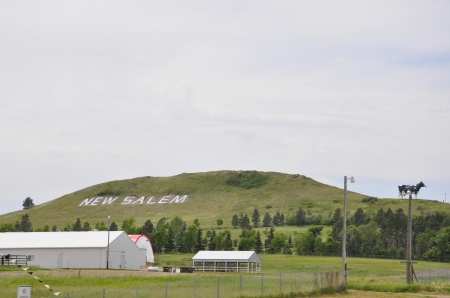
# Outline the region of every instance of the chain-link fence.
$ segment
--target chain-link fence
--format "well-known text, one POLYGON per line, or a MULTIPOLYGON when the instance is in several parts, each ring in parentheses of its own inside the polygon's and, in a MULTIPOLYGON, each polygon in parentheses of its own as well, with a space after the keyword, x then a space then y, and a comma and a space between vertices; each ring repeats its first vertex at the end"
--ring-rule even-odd
POLYGON ((415 271, 415 276, 417 280, 417 282, 422 283, 430 283, 436 281, 449 281, 450 279, 450 268, 434 268, 431 267, 427 268, 423 268, 416 270, 415 271))
POLYGON ((100 294, 98 290, 87 290, 83 289, 71 291, 63 295, 68 298, 95 297, 111 298, 134 297, 160 297, 164 298, 175 297, 180 298, 184 297, 205 298, 260 297, 275 297, 292 293, 309 293, 322 290, 335 291, 339 289, 341 282, 339 273, 335 271, 327 272, 306 272, 290 273, 268 274, 229 274, 225 275, 217 274, 203 274, 199 275, 193 274, 178 280, 164 281, 138 285, 127 288, 117 288, 111 287, 103 289, 100 294))

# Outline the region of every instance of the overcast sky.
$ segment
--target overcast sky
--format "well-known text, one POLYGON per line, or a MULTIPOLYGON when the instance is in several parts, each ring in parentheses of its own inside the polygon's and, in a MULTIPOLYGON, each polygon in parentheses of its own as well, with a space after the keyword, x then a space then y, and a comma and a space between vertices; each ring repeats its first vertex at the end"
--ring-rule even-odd
POLYGON ((22 209, 22 202, 30 196, 37 205, 86 187, 108 181, 147 176, 171 176, 176 174, 222 170, 252 170, 302 174, 324 183, 342 188, 344 175, 356 177, 356 184, 349 184, 349 190, 381 198, 396 198, 398 184, 414 184, 422 181, 428 186, 420 191, 419 198, 450 202, 450 72, 450 1, 123 1, 0 1, 0 8, 0 214, 22 209))

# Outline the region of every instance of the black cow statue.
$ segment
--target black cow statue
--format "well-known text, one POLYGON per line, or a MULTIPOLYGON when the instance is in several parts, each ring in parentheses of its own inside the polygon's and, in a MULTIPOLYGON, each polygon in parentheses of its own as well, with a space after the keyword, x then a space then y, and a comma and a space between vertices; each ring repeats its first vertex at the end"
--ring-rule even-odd
POLYGON ((399 197, 401 196, 403 199, 406 194, 414 194, 416 199, 417 197, 417 195, 420 190, 421 187, 426 187, 426 185, 421 181, 422 182, 415 184, 417 185, 400 185, 398 186, 399 190, 399 197))

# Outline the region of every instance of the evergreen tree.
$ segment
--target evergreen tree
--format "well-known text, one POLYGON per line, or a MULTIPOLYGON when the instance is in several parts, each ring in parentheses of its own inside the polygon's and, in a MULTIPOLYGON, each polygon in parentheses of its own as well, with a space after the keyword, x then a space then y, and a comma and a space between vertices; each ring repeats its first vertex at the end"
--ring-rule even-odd
POLYGON ((233 250, 233 245, 231 237, 231 235, 230 231, 227 230, 227 233, 226 233, 223 246, 225 251, 229 251, 233 250))
MULTIPOLYGON (((343 219, 341 216, 338 220, 337 217, 338 216, 333 216, 333 221, 337 221, 333 224, 331 233, 330 235, 333 239, 333 240, 338 242, 341 243, 342 239, 343 223, 343 219)), ((340 214, 340 210, 339 208, 335 211, 339 210, 339 212, 335 212, 335 215, 340 214)))
POLYGON ((354 215, 353 216, 351 221, 354 226, 358 227, 367 223, 368 221, 367 217, 362 208, 358 208, 354 215))
POLYGON ((110 225, 110 231, 118 231, 118 227, 116 223, 113 221, 110 225))
POLYGON ((168 240, 166 245, 165 246, 165 251, 170 253, 175 251, 176 249, 175 240, 174 231, 170 228, 170 224, 168 223, 167 222, 168 228, 169 226, 167 233, 168 231, 168 240))
POLYGON ((148 219, 141 228, 140 230, 140 234, 144 234, 145 235, 150 236, 154 229, 154 227, 150 219, 148 219))
POLYGON ((266 253, 273 253, 270 246, 272 240, 274 236, 275 229, 272 227, 271 226, 269 230, 266 229, 264 232, 266 235, 266 239, 264 243, 266 253))
POLYGON ((90 226, 89 222, 85 222, 82 228, 82 231, 89 231, 91 230, 91 226, 90 226))
POLYGON ((216 235, 216 231, 214 229, 210 231, 208 231, 206 232, 207 244, 208 250, 212 251, 216 250, 216 244, 215 239, 216 235))
POLYGON ((21 216, 21 222, 16 221, 15 227, 15 231, 18 232, 31 232, 33 231, 31 222, 28 214, 25 214, 21 216))
POLYGON ((333 225, 339 222, 340 221, 342 221, 342 212, 340 208, 337 208, 335 211, 331 220, 331 224, 333 225))
POLYGON ((346 241, 347 246, 347 250, 349 254, 352 254, 357 255, 361 253, 361 248, 363 243, 363 239, 362 234, 359 228, 355 226, 351 225, 347 231, 347 243, 346 241))
POLYGON ((184 222, 180 216, 175 216, 170 222, 170 227, 171 237, 174 244, 173 251, 178 252, 180 252, 184 250, 182 248, 183 244, 183 234, 187 227, 186 222, 184 222))
POLYGON ((202 236, 203 232, 201 228, 198 225, 197 236, 196 234, 197 240, 197 247, 195 248, 195 252, 202 251, 200 250, 205 250, 205 242, 203 240, 202 236))
POLYGON ((255 251, 257 253, 261 253, 263 250, 263 245, 262 243, 260 231, 258 230, 256 234, 256 238, 255 251))
POLYGON ((404 213, 402 209, 403 208, 398 208, 394 214, 391 224, 392 224, 392 238, 391 243, 395 243, 394 244, 397 249, 403 248, 406 249, 406 237, 403 236, 407 234, 407 217, 404 213))
POLYGON ((300 207, 296 213, 295 218, 295 225, 297 226, 301 226, 306 224, 306 214, 304 210, 300 207))
POLYGON ((380 231, 380 239, 382 247, 385 251, 389 246, 389 241, 391 232, 391 228, 389 225, 389 223, 393 214, 392 210, 389 207, 388 209, 385 213, 383 209, 379 210, 376 215, 374 219, 377 223, 380 231))
POLYGON ((55 224, 54 226, 53 226, 51 231, 54 232, 58 231, 57 230, 57 228, 55 224))
POLYGON ((263 227, 270 227, 272 223, 272 218, 269 213, 270 212, 266 212, 263 218, 263 227))
POLYGON ((237 214, 235 214, 232 216, 232 220, 231 223, 232 227, 236 229, 238 226, 239 228, 239 218, 237 214))
POLYGON ((167 218, 163 217, 159 219, 156 226, 156 230, 157 230, 165 225, 166 221, 166 219, 167 218))
POLYGON ((24 210, 27 209, 29 209, 35 206, 35 204, 34 204, 32 199, 29 197, 27 197, 23 202, 23 204, 22 205, 24 210))
POLYGON ((73 224, 75 225, 73 225, 71 230, 74 231, 81 231, 82 229, 81 222, 80 218, 77 218, 76 222, 73 224))
POLYGON ((278 210, 275 215, 273 217, 272 222, 275 226, 279 226, 280 224, 280 214, 278 210))
POLYGON ((281 214, 278 210, 273 218, 272 222, 275 226, 279 226, 283 225, 284 221, 284 214, 281 214))
POLYGON ((255 208, 252 215, 252 219, 253 227, 257 228, 258 227, 259 227, 261 220, 260 221, 260 216, 259 211, 255 208))
POLYGON ((246 215, 242 217, 241 226, 242 229, 251 229, 252 227, 250 223, 250 221, 248 215, 246 215))

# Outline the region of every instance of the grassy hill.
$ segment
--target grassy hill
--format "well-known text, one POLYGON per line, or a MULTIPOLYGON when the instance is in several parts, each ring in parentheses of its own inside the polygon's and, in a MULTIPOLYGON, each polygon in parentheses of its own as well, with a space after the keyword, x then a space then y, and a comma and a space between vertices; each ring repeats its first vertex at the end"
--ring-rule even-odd
MULTIPOLYGON (((323 184, 305 176, 270 172, 242 171, 217 171, 201 173, 185 173, 170 177, 143 177, 125 180, 113 181, 91 186, 29 209, 0 215, 0 224, 20 221, 23 214, 28 213, 34 229, 56 225, 59 231, 79 218, 82 223, 89 222, 92 227, 98 222, 107 222, 109 216, 120 227, 124 219, 135 218, 137 226, 141 226, 148 218, 155 224, 162 216, 170 219, 178 215, 190 224, 197 217, 203 228, 214 227, 217 219, 224 219, 224 228, 230 227, 233 214, 246 214, 250 217, 255 207, 259 210, 261 217, 268 211, 272 216, 278 211, 287 217, 291 216, 301 207, 309 214, 319 214, 323 217, 330 217, 336 208, 343 208, 343 189, 323 184)), ((347 198, 349 214, 353 214, 360 206, 365 212, 374 213, 381 208, 385 209, 390 208, 394 210, 401 208, 407 213, 407 199, 380 199, 365 203, 367 196, 349 191, 347 198)), ((430 211, 450 211, 450 205, 435 201, 413 200, 414 215, 430 211)))

